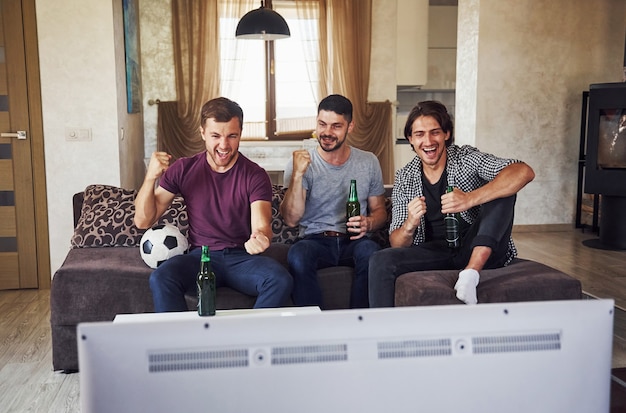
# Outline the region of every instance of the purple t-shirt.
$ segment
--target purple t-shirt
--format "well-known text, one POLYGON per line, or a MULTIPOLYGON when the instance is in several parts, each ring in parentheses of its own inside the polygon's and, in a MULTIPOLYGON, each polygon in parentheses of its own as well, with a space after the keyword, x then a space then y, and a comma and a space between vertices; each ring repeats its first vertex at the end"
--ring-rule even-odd
POLYGON ((174 194, 179 194, 184 198, 189 220, 188 242, 192 248, 207 244, 211 250, 219 251, 228 248, 243 248, 244 243, 249 239, 251 232, 251 203, 260 200, 272 202, 272 188, 270 179, 266 171, 240 153, 237 160, 231 169, 224 173, 214 172, 206 160, 206 151, 188 158, 181 158, 175 161, 161 177, 159 185, 166 190, 174 194))

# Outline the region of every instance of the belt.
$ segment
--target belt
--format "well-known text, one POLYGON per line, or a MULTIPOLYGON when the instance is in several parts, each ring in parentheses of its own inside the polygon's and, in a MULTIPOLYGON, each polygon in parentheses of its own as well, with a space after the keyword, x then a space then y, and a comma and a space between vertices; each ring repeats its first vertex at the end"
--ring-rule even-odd
POLYGON ((319 234, 325 237, 346 237, 349 235, 344 233, 333 231, 325 231, 319 234))

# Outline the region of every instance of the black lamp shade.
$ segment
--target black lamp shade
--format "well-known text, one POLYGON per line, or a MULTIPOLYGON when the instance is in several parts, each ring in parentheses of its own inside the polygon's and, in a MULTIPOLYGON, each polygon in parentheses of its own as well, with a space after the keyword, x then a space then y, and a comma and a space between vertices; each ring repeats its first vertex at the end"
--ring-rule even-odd
POLYGON ((274 40, 290 37, 290 31, 286 22, 282 16, 273 10, 262 6, 259 9, 253 10, 245 14, 240 20, 236 29, 236 38, 241 39, 251 39, 274 40))

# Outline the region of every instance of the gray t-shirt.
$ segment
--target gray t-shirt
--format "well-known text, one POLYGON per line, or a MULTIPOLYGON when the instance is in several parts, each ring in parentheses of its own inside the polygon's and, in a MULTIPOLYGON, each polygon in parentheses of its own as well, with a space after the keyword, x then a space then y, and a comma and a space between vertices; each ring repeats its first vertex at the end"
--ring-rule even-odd
MULTIPOLYGON (((351 179, 355 179, 357 184, 357 191, 361 208, 361 215, 368 215, 367 200, 370 196, 379 196, 384 194, 384 188, 381 168, 378 160, 373 153, 351 147, 350 158, 342 165, 338 166, 332 165, 323 160, 315 148, 309 150, 311 158, 311 163, 307 169, 303 178, 303 186, 306 191, 306 199, 305 212, 300 222, 300 236, 308 235, 328 231, 346 232, 346 207, 351 179)), ((289 185, 294 163, 290 160, 287 164, 284 174, 284 185, 289 185)))

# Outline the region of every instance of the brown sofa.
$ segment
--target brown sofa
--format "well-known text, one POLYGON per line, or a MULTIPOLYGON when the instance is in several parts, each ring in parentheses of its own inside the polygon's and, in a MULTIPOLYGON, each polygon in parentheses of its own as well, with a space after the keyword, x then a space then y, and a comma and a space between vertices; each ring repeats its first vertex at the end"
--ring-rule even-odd
MULTIPOLYGON (((135 227, 132 221, 134 210, 133 202, 136 192, 106 185, 90 185, 84 191, 74 194, 73 205, 75 230, 71 242, 71 247, 63 264, 54 275, 51 287, 51 321, 54 370, 74 371, 78 370, 76 327, 79 322, 110 321, 118 314, 154 312, 154 308, 148 281, 151 269, 142 261, 138 247, 143 231, 135 227)), ((324 302, 322 309, 349 309, 350 292, 354 270, 349 267, 333 267, 318 271, 324 302)), ((277 211, 286 189, 274 185, 272 207, 273 219, 272 223, 273 237, 271 246, 264 254, 274 258, 287 267, 287 254, 289 247, 297 238, 297 229, 286 227, 277 211)), ((256 299, 226 287, 217 289, 217 309, 252 308, 256 299)), ((188 226, 185 206, 181 198, 176 198, 159 223, 171 223, 179 227, 182 233, 186 234, 188 226)), ((387 232, 383 230, 374 236, 385 247, 388 241, 387 232)), ((197 302, 196 296, 187 298, 189 310, 195 310, 197 302)))
MULTIPOLYGON (((78 371, 76 327, 79 322, 110 321, 118 314, 153 312, 153 303, 148 281, 151 270, 141 259, 138 246, 143 231, 136 228, 132 221, 135 192, 107 185, 90 185, 84 191, 74 195, 73 202, 75 231, 71 241, 71 248, 63 264, 54 275, 51 287, 51 322, 54 370, 78 371)), ((500 269, 483 271, 477 292, 479 303, 494 302, 566 299, 581 298, 581 289, 579 281, 559 271, 532 261, 517 259, 513 264, 500 269)), ((457 271, 425 271, 405 274, 398 278, 395 298, 397 306, 417 305, 461 304, 454 294, 453 288, 457 271)), ((324 301, 323 310, 348 308, 353 272, 351 267, 333 267, 318 271, 324 301)), ((285 189, 274 185, 272 205, 273 220, 272 225, 273 234, 272 245, 265 253, 287 266, 287 254, 290 244, 296 241, 297 229, 287 227, 278 213, 278 208, 284 196, 285 189)), ((256 299, 226 287, 217 290, 217 309, 252 308, 256 299)), ((176 224, 185 235, 188 225, 184 202, 177 197, 159 222, 176 224)), ((376 233, 373 237, 384 247, 388 246, 387 227, 376 233)), ((195 297, 187 297, 189 309, 194 310, 197 302, 195 297)), ((387 208, 390 221, 391 201, 387 196, 387 208)))

